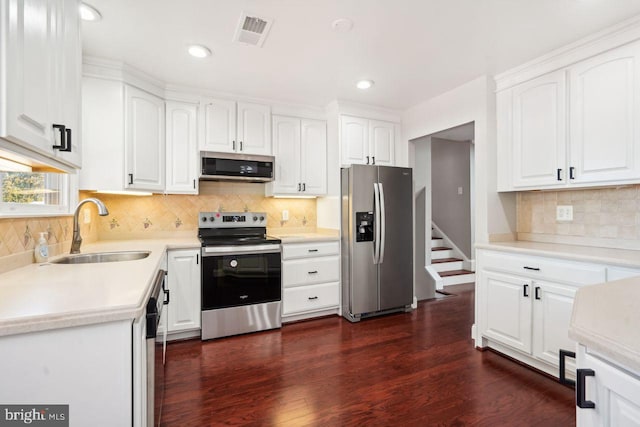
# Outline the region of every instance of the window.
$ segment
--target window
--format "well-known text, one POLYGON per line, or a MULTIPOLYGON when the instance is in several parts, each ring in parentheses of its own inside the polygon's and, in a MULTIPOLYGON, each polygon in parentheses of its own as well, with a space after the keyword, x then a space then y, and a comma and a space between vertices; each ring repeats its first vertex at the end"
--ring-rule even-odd
POLYGON ((0 151, 0 216, 24 216, 61 215, 69 213, 70 199, 70 175, 41 164, 36 164, 0 151))

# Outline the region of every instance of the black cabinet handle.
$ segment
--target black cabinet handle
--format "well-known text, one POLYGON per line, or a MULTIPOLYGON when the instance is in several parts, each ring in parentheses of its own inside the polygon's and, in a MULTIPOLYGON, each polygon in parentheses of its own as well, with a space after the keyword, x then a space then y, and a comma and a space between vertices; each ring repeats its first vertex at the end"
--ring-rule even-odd
POLYGON ((536 286, 534 292, 536 301, 541 299, 540 294, 540 289, 542 289, 538 286, 536 286))
POLYGON ((196 264, 199 264, 199 254, 196 254, 196 264))
POLYGON ((522 267, 527 270, 536 271, 540 271, 540 268, 526 266, 522 267))
POLYGON ((312 274, 318 274, 318 271, 310 271, 307 273, 311 275, 312 274))
POLYGON ((566 378, 566 372, 565 374, 566 366, 566 357, 576 358, 576 353, 567 350, 559 349, 559 383, 570 386, 575 387, 575 381, 566 378))
POLYGON ((561 178, 561 173, 562 169, 560 168, 558 168, 557 171, 557 180, 559 181, 563 180, 561 178))
POLYGON ((301 183, 298 183, 298 191, 301 191, 301 183))
POLYGON ((309 249, 308 252, 310 253, 314 252, 318 252, 318 249, 309 249))
POLYGON ((65 147, 59 150, 62 151, 67 152, 71 152, 72 148, 72 131, 70 128, 66 128, 65 131, 66 136, 65 147))
POLYGON ((165 300, 163 302, 164 305, 168 305, 170 301, 170 290, 163 290, 163 291, 165 295, 165 300))
POLYGON ((305 192, 306 190, 306 183, 302 183, 302 191, 305 192))
POLYGON ((375 165, 375 156, 372 156, 372 164, 375 165))
POLYGON ((528 289, 529 285, 528 284, 524 284, 523 287, 523 296, 525 297, 529 297, 528 289))
POLYGON ((243 141, 240 141, 240 151, 243 151, 243 141))
POLYGON ((312 297, 308 297, 308 300, 316 300, 319 298, 316 296, 312 297))
POLYGON ((575 169, 574 167, 570 167, 570 179, 575 179, 574 173, 575 169))
POLYGON ((579 408, 588 409, 595 409, 595 403, 585 399, 586 385, 586 376, 595 376, 595 372, 591 369, 585 369, 577 369, 576 392, 576 403, 579 408))
POLYGON ((193 189, 196 189, 196 181, 194 178, 193 183, 193 189))
POLYGON ((64 125, 58 124, 53 124, 52 127, 60 132, 60 144, 58 145, 51 146, 55 149, 62 151, 66 151, 66 128, 64 125))
POLYGON ((128 175, 129 179, 129 184, 133 184, 133 174, 129 173, 128 175))
POLYGON ((369 156, 366 156, 366 163, 368 166, 369 162, 369 156))

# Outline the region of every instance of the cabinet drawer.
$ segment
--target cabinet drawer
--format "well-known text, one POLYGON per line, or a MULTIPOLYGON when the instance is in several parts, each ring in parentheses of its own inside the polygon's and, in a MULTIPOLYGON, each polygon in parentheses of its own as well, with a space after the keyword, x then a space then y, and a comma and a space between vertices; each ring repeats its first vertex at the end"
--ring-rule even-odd
POLYGON ((572 261, 561 261, 543 257, 526 255, 517 255, 491 251, 479 251, 478 263, 481 268, 495 271, 499 271, 518 274, 533 279, 544 279, 571 284, 585 285, 605 282, 606 278, 605 269, 603 265, 583 263, 572 261))
POLYGON ((337 306, 339 303, 339 283, 327 283, 286 289, 285 288, 283 296, 283 315, 286 315, 295 313, 313 311, 337 306))
POLYGON ((333 256, 329 257, 324 257, 305 259, 287 261, 283 261, 282 280, 284 288, 312 284, 338 281, 340 274, 340 265, 338 256, 333 256))
POLYGON ((332 255, 339 255, 339 241, 334 241, 332 242, 302 243, 283 244, 282 253, 282 258, 283 260, 332 255))

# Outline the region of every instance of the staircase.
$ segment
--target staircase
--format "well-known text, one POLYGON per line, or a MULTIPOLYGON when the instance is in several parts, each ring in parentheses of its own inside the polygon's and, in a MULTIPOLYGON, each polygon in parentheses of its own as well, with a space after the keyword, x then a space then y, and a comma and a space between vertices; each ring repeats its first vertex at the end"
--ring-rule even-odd
POLYGON ((475 282, 475 272, 463 268, 464 260, 458 256, 462 256, 455 249, 446 245, 445 240, 440 234, 438 230, 432 227, 431 254, 432 264, 430 270, 431 275, 436 274, 440 277, 434 277, 437 285, 437 289, 441 289, 446 286, 475 282))

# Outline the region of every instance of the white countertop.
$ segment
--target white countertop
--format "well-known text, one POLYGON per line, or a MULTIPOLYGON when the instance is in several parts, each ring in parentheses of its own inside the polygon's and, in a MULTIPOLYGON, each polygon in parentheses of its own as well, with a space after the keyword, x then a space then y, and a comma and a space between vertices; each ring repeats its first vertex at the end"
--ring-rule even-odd
POLYGON ((569 337, 592 350, 624 367, 640 372, 640 278, 630 278, 596 285, 582 287, 577 292, 574 300, 572 317, 569 330, 569 337))
POLYGON ((634 250, 605 248, 551 243, 544 243, 524 241, 512 241, 508 242, 500 242, 485 244, 476 244, 475 248, 482 249, 489 249, 524 254, 544 256, 570 260, 592 262, 619 266, 631 268, 640 268, 640 251, 634 250))
POLYGON ((200 243, 196 237, 183 239, 107 241, 83 245, 82 253, 113 251, 151 250, 149 257, 139 260, 105 263, 83 264, 32 264, 0 275, 0 336, 111 321, 139 318, 144 312, 152 282, 167 249, 200 248, 200 243))

